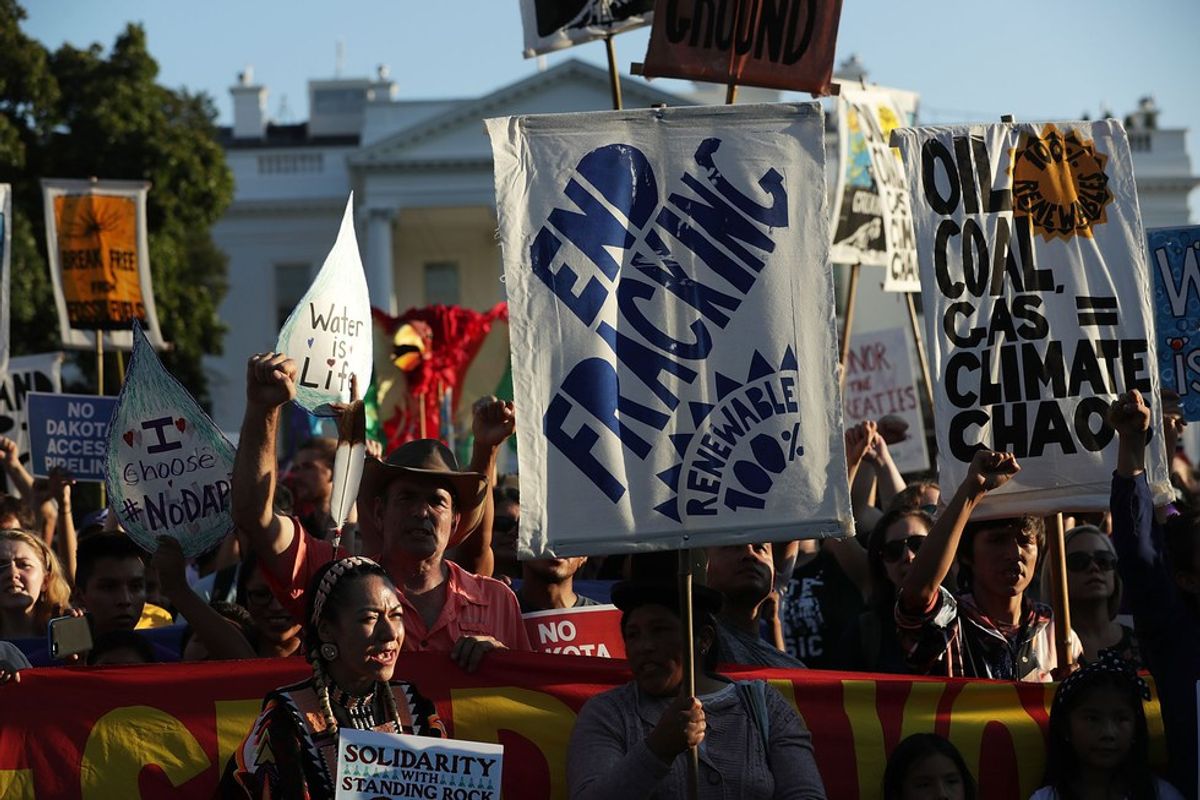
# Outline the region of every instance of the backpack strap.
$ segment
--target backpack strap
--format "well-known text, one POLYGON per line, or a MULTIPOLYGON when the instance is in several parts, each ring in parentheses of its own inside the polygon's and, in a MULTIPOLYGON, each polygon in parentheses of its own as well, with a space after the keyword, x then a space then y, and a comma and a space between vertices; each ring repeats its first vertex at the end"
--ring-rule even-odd
POLYGON ((766 702, 766 693, 767 685, 764 680, 737 681, 737 691, 742 702, 748 711, 752 723, 759 733, 765 750, 769 749, 770 720, 766 702))

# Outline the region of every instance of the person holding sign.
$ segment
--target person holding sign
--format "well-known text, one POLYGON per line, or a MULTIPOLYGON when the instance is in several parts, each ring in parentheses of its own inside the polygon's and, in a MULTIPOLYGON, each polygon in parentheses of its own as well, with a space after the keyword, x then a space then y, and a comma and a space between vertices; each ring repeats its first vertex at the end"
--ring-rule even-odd
POLYGON ((321 800, 334 797, 338 732, 342 728, 445 738, 445 730, 432 703, 408 683, 392 680, 404 637, 404 611, 398 591, 382 567, 369 559, 357 556, 326 563, 314 576, 307 593, 305 641, 314 676, 299 683, 272 691, 265 699, 262 712, 227 765, 221 788, 221 797, 321 800))
MULTIPOLYGON (((1051 608, 1024 597, 1046 552, 1044 523, 1035 516, 971 521, 970 517, 986 494, 1008 482, 1021 469, 1013 455, 981 449, 974 455, 968 473, 925 539, 901 584, 896 607, 896 621, 909 662, 918 672, 951 676, 1042 682, 1051 682, 1057 659, 1051 608), (958 555, 959 583, 964 592, 956 597, 941 585, 958 555)), ((1083 650, 1072 632, 1072 663, 1083 650)))
MULTIPOLYGON (((460 471, 453 453, 437 440, 423 439, 404 444, 383 461, 367 457, 359 497, 364 513, 370 513, 382 542, 379 559, 400 590, 406 625, 405 650, 449 652, 460 666, 473 672, 487 652, 499 648, 531 650, 515 595, 499 581, 469 573, 444 557, 447 549, 465 540, 482 519, 488 488, 487 479, 480 473, 460 471)), ((332 545, 311 535, 298 519, 277 514, 273 507, 277 471, 275 437, 281 407, 296 397, 297 365, 284 354, 270 353, 252 356, 247 366, 247 405, 233 473, 232 514, 235 522, 248 536, 279 601, 298 619, 304 602, 305 588, 321 565, 335 557, 332 545)))
MULTIPOLYGON (((1152 412, 1138 390, 1120 395, 1110 406, 1108 419, 1119 435, 1117 467, 1112 480, 1111 499, 1113 541, 1118 557, 1118 567, 1134 618, 1142 658, 1154 679, 1161 703, 1166 738, 1170 779, 1194 798, 1197 779, 1197 709, 1196 686, 1200 676, 1200 513, 1194 510, 1179 514, 1171 505, 1162 510, 1164 525, 1157 522, 1146 470, 1146 450, 1152 412)), ((1173 430, 1173 420, 1165 419, 1168 435, 1173 430)))
POLYGON ((810 799, 826 797, 807 728, 780 693, 762 681, 733 682, 713 671, 720 659, 714 616, 721 607, 721 594, 702 585, 693 586, 694 631, 697 650, 696 697, 682 696, 684 647, 678 587, 672 582, 639 580, 621 582, 613 588, 612 601, 623 612, 621 628, 633 681, 592 698, 581 709, 568 746, 567 778, 571 800, 656 797, 665 800, 688 797, 685 753, 691 746, 699 749, 700 769, 699 800, 734 797, 810 799))

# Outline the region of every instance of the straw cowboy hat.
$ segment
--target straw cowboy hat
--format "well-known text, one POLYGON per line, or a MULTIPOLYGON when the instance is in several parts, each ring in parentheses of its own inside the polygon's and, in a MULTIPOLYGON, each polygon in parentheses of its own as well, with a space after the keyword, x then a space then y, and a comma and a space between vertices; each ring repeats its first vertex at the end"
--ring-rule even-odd
POLYGON ((455 499, 455 510, 460 516, 457 527, 453 530, 447 547, 455 547, 473 533, 482 520, 488 489, 487 478, 480 473, 461 471, 453 452, 438 440, 420 439, 404 443, 382 461, 371 457, 366 458, 359 495, 360 500, 366 503, 361 508, 372 508, 375 498, 383 496, 389 484, 400 477, 448 485, 455 499))

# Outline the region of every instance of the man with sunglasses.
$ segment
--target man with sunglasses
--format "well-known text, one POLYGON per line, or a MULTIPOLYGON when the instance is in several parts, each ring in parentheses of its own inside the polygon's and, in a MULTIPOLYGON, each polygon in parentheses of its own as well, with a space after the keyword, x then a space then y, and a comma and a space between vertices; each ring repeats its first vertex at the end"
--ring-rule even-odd
MULTIPOLYGON (((1043 682, 1053 681, 1057 658, 1050 608, 1025 597, 1045 549, 1045 531, 1041 518, 1031 516, 973 521, 969 518, 987 493, 1007 483, 1020 469, 1013 454, 981 450, 976 453, 966 477, 930 531, 902 582, 896 608, 896 623, 910 664, 919 672, 952 676, 1043 682), (941 586, 957 557, 961 592, 957 597, 941 586)), ((1072 633, 1072 655, 1077 658, 1082 648, 1072 633)))

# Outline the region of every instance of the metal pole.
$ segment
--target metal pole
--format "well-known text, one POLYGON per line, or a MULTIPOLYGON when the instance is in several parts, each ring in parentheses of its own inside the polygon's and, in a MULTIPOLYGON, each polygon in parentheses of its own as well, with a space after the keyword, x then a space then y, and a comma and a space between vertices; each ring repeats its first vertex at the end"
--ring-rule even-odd
MULTIPOLYGON (((694 624, 692 600, 692 585, 693 575, 691 565, 692 555, 690 549, 680 549, 678 557, 678 567, 681 623, 684 643, 683 652, 683 683, 680 690, 684 697, 694 697, 696 693, 694 624)), ((692 800, 698 798, 699 774, 698 748, 692 746, 687 753, 688 765, 687 771, 688 787, 688 797, 692 800)))
POLYGON ((912 293, 904 291, 907 306, 920 368, 924 379, 928 401, 932 413, 934 406, 934 394, 927 354, 925 349, 912 293))
POLYGON ((855 263, 851 267, 848 289, 847 302, 840 349, 840 357, 841 371, 840 382, 844 387, 846 372, 846 367, 850 345, 855 311, 857 287, 860 275, 861 263, 855 263))
POLYGON ((1067 573, 1065 559, 1064 524, 1062 511, 1047 520, 1050 530, 1047 537, 1049 546, 1049 564, 1051 571, 1054 629, 1058 668, 1063 671, 1073 663, 1070 651, 1070 612, 1067 585, 1067 573))
POLYGON ((623 106, 622 101, 620 79, 620 74, 618 70, 613 40, 613 36, 610 34, 604 38, 607 56, 611 88, 613 106, 614 110, 621 110, 623 106))

